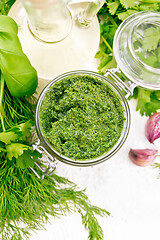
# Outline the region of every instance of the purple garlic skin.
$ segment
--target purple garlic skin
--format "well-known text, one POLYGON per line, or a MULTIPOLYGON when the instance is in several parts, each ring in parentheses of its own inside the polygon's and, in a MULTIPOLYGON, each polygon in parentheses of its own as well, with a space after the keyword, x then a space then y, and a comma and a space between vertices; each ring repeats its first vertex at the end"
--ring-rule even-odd
POLYGON ((143 166, 148 166, 152 164, 158 155, 158 150, 156 149, 130 149, 129 154, 129 156, 132 162, 137 165, 140 166, 145 167, 143 166))
POLYGON ((145 132, 146 132, 146 136, 149 142, 153 143, 157 138, 160 138, 160 113, 158 112, 159 113, 154 113, 154 114, 150 116, 147 122, 145 132))

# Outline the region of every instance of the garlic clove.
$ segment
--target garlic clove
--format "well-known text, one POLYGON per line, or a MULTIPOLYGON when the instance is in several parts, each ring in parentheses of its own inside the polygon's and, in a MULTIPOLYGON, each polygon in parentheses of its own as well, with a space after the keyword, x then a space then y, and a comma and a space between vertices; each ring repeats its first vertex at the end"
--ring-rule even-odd
POLYGON ((156 149, 130 149, 129 154, 129 156, 132 162, 137 165, 140 166, 148 166, 152 164, 158 155, 158 150, 156 149))
POLYGON ((153 143, 157 138, 160 138, 160 112, 156 113, 154 113, 154 114, 150 116, 147 122, 145 132, 146 130, 146 136, 149 142, 153 143))

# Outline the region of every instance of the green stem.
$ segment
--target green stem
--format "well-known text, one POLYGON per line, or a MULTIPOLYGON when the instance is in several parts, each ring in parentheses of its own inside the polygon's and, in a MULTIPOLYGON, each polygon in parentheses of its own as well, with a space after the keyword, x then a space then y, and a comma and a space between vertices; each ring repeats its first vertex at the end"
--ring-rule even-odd
POLYGON ((108 17, 110 22, 115 26, 118 28, 118 25, 117 24, 111 15, 108 16, 110 17, 108 17))
POLYGON ((103 41, 109 49, 112 53, 113 51, 111 47, 104 37, 102 35, 101 37, 103 41))
POLYGON ((2 103, 4 91, 4 78, 3 74, 1 74, 1 78, 0 89, 0 115, 2 127, 3 131, 5 131, 4 121, 3 116, 3 103, 2 103))

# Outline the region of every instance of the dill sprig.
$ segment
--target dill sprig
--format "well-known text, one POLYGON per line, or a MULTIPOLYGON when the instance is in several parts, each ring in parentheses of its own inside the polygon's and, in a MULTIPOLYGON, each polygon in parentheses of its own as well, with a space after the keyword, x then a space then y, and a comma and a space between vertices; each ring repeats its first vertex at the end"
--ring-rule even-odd
POLYGON ((82 223, 89 232, 88 238, 91 240, 95 239, 99 240, 103 239, 103 232, 95 216, 97 215, 101 216, 105 216, 109 215, 109 212, 92 205, 89 200, 84 191, 79 190, 78 187, 67 179, 55 174, 49 177, 46 177, 42 180, 38 179, 29 168, 23 169, 17 168, 15 161, 9 161, 2 158, 0 160, 0 225, 0 231, 3 240, 29 239, 31 231, 42 229, 44 224, 49 220, 49 216, 58 217, 58 218, 68 212, 79 212, 82 217, 82 223), (21 221, 25 227, 20 227, 21 221))

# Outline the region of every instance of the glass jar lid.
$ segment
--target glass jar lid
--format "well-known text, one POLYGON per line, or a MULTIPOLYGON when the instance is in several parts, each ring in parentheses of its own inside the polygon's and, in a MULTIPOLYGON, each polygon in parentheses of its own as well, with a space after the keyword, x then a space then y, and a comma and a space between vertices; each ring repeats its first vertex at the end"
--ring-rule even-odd
POLYGON ((122 22, 117 30, 114 38, 113 47, 114 56, 118 66, 125 76, 133 82, 142 87, 156 90, 160 89, 160 13, 156 12, 148 11, 143 12, 139 12, 132 15, 122 22))

